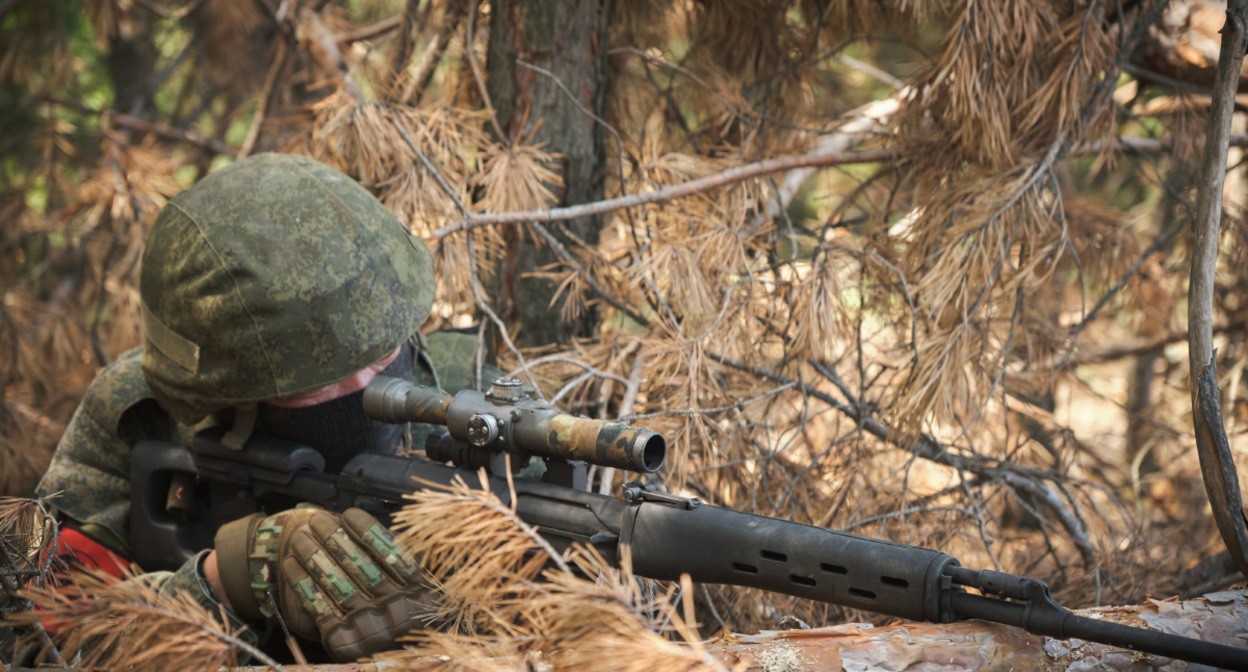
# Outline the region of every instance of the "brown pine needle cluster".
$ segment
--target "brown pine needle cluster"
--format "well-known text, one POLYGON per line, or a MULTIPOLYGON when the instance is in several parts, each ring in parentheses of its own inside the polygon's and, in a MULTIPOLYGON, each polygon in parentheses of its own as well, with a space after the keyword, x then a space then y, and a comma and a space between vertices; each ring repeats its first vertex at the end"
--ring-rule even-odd
POLYGON ((396 519, 399 543, 420 558, 443 594, 444 610, 438 620, 447 627, 413 633, 406 640, 417 646, 378 656, 375 660, 397 662, 412 668, 486 671, 531 669, 531 665, 555 671, 593 668, 609 660, 613 669, 638 672, 657 669, 700 672, 724 669, 699 646, 697 634, 668 601, 647 600, 632 573, 614 569, 592 549, 574 548, 559 554, 491 492, 459 482, 448 489, 429 488, 416 494, 396 519), (659 633, 667 631, 679 636, 675 642, 659 633))
POLYGON ((0 615, 6 615, 29 607, 22 596, 22 591, 28 587, 42 585, 54 568, 56 548, 57 523, 43 502, 31 499, 11 497, 0 497, 0 615))
POLYGON ((183 670, 208 672, 233 667, 244 652, 260 662, 275 665, 273 661, 252 646, 244 630, 225 625, 224 614, 212 614, 187 594, 162 592, 136 575, 121 580, 89 570, 65 575, 59 584, 30 591, 24 595, 35 605, 36 611, 16 614, 14 619, 19 625, 39 619, 55 634, 54 640, 63 658, 78 661, 83 669, 183 670))
POLYGON ((399 543, 413 552, 436 582, 445 598, 441 612, 435 617, 436 621, 448 623, 453 630, 471 633, 517 627, 494 611, 494 605, 518 599, 514 592, 517 584, 532 582, 550 558, 544 549, 535 553, 544 543, 534 530, 526 525, 496 497, 486 496, 462 482, 447 490, 430 488, 413 495, 413 502, 395 517, 395 528, 399 543))

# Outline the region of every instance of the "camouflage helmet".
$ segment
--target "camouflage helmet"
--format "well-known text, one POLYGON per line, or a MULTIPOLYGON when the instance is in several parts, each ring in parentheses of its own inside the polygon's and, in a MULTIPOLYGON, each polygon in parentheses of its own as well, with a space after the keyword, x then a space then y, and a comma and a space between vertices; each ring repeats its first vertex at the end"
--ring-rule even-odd
POLYGON ((376 198, 347 176, 306 156, 262 153, 214 172, 167 203, 150 232, 142 260, 140 282, 145 342, 141 369, 158 402, 178 421, 189 425, 222 408, 307 392, 341 380, 385 356, 417 331, 428 315, 435 289, 430 252, 376 198))

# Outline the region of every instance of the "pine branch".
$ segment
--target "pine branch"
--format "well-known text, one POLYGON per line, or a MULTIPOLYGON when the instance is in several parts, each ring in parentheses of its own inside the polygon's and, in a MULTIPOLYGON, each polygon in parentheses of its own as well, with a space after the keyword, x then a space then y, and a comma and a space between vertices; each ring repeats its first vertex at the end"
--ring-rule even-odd
POLYGON ((992 460, 976 455, 960 455, 930 436, 917 431, 915 440, 906 442, 903 438, 904 434, 873 417, 861 402, 850 394, 848 386, 843 384, 831 369, 817 362, 812 362, 816 369, 845 394, 849 403, 845 403, 816 388, 773 371, 736 361, 715 353, 707 352, 708 357, 728 367, 758 376, 779 384, 791 385, 806 396, 820 400, 856 422, 864 431, 880 440, 909 452, 916 457, 960 471, 970 473, 985 480, 1002 482, 1019 492, 1025 493, 1053 513, 1079 550, 1083 561, 1090 569, 1098 565, 1086 527, 1075 512, 1064 506, 1059 495, 1041 483, 1045 480, 1055 480, 1061 477, 1056 474, 1022 467, 1003 460, 992 460))
MULTIPOLYGON (((453 234, 487 226, 559 221, 595 216, 622 209, 676 200, 738 182, 770 174, 805 168, 876 163, 904 160, 904 154, 892 149, 876 149, 827 153, 817 152, 809 154, 775 158, 735 167, 716 174, 647 192, 580 205, 534 211, 466 214, 459 222, 436 230, 433 235, 435 239, 442 239, 453 234)), ((1158 153, 1173 149, 1173 142, 1165 139, 1131 138, 1120 138, 1117 142, 1126 150, 1137 153, 1158 153)), ((1076 148, 1070 155, 1096 154, 1104 149, 1104 143, 1094 143, 1076 148)), ((1248 146, 1248 136, 1232 136, 1227 141, 1234 146, 1248 146)))

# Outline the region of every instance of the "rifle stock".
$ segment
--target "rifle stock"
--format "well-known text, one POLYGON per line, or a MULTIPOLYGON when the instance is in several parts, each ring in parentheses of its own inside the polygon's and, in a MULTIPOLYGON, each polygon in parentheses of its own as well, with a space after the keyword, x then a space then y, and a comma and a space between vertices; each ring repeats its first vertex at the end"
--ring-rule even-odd
MULTIPOLYGON (((386 521, 405 504, 404 496, 431 484, 448 485, 458 478, 474 484, 479 466, 492 470, 486 484, 495 495, 508 504, 514 491, 516 513, 560 551, 575 543, 593 545, 606 559, 616 564, 628 552, 636 575, 672 581, 687 573, 694 581, 743 586, 914 620, 944 623, 971 617, 1017 627, 1036 634, 1065 638, 1074 637, 1203 664, 1248 672, 1248 650, 1078 616, 1054 602, 1044 581, 1005 573, 964 569, 954 557, 942 552, 731 510, 629 484, 622 499, 589 492, 573 471, 550 469, 542 480, 515 479, 511 485, 498 470, 502 460, 481 460, 481 451, 503 452, 502 446, 476 446, 477 452, 438 449, 467 461, 459 466, 435 463, 423 458, 367 454, 354 457, 339 474, 327 474, 306 446, 256 435, 238 452, 220 447, 221 430, 201 432, 192 448, 149 440, 136 446, 132 477, 135 488, 132 534, 138 563, 152 569, 175 566, 198 548, 183 548, 189 543, 211 544, 201 531, 248 513, 242 510, 303 500, 339 511, 358 506, 386 521), (211 488, 210 497, 230 503, 222 509, 215 501, 198 509, 213 520, 187 523, 160 510, 162 489, 171 488, 178 472, 190 472, 211 488)), ((507 453, 539 454, 553 466, 563 458, 532 450, 524 443, 506 446, 507 453)), ((498 408, 498 402, 471 398, 477 412, 498 408)), ((436 407, 446 408, 443 397, 429 397, 436 407)))

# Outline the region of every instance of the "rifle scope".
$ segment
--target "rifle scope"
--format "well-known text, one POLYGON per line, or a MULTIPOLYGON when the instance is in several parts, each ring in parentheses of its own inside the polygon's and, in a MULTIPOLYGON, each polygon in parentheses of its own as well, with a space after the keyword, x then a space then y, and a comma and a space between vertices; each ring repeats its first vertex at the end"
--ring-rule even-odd
POLYGON ((436 388, 421 386, 394 377, 378 376, 364 389, 364 413, 377 420, 394 423, 415 422, 445 426, 454 439, 477 448, 539 455, 649 473, 657 471, 665 461, 666 445, 664 437, 657 432, 616 422, 583 418, 560 412, 545 401, 534 399, 515 378, 496 379, 489 392, 464 390, 452 396, 436 388))

